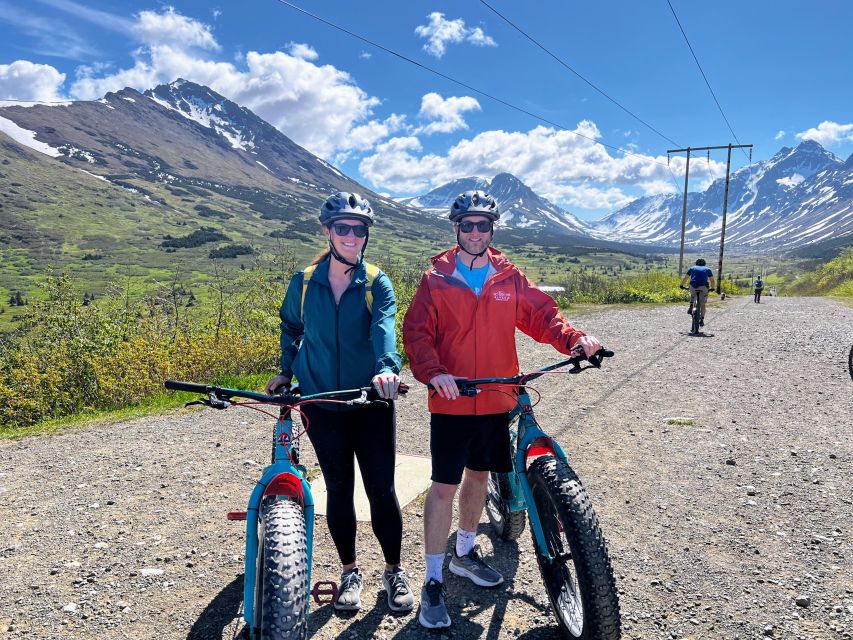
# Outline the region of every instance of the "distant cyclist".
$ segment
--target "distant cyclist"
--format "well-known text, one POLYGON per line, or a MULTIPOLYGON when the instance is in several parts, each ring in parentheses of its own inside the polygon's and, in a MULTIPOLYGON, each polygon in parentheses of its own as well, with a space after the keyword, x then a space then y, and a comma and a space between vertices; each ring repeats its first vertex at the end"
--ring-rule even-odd
POLYGON ((681 286, 685 286, 689 279, 691 296, 688 314, 692 316, 694 305, 698 303, 700 310, 700 326, 704 326, 704 321, 707 299, 710 289, 715 288, 715 281, 712 270, 706 266, 706 262, 702 257, 696 260, 695 266, 691 266, 687 271, 681 282, 681 286))
POLYGON ((760 303, 761 295, 764 287, 764 283, 760 275, 759 275, 756 280, 754 284, 754 303, 760 303))

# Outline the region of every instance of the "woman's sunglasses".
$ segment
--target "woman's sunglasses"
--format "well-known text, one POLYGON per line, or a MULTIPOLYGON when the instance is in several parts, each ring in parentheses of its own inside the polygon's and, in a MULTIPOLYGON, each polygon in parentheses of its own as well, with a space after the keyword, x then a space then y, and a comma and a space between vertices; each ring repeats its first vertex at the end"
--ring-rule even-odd
POLYGON ((339 223, 336 223, 329 226, 334 229, 336 235, 340 237, 345 237, 351 232, 358 238, 363 238, 367 236, 368 228, 366 225, 351 225, 339 223))
POLYGON ((471 233, 476 225, 478 232, 485 233, 492 229, 492 222, 487 220, 477 221, 478 222, 468 221, 463 221, 459 223, 459 229, 464 233, 471 233))

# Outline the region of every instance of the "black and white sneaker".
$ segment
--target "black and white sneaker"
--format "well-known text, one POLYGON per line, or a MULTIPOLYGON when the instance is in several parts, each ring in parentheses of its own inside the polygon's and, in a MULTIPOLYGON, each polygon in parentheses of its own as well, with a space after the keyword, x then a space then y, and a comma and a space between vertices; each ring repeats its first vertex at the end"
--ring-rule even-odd
POLYGON ((363 580, 358 568, 353 569, 342 573, 337 599, 334 603, 334 609, 344 611, 352 611, 359 610, 361 606, 360 596, 363 589, 363 580))

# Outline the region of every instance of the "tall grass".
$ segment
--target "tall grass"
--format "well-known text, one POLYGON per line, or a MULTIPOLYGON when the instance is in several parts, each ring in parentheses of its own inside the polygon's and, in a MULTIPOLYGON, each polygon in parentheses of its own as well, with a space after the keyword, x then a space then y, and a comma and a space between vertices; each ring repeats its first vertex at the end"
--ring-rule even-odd
MULTIPOLYGON (((163 380, 171 378, 228 385, 237 376, 240 381, 253 380, 260 386, 265 376, 276 372, 279 355, 279 308, 285 286, 297 266, 295 260, 280 260, 274 264, 256 264, 251 268, 225 274, 218 270, 203 286, 208 290, 195 296, 177 277, 150 294, 133 299, 127 290, 117 289, 93 302, 85 299, 67 274, 51 274, 43 281, 41 294, 25 308, 23 325, 16 333, 0 336, 0 431, 19 429, 68 416, 108 411, 158 400, 163 393, 163 380)), ((678 277, 654 273, 620 279, 582 273, 569 273, 563 281, 567 291, 556 298, 561 307, 574 303, 675 302, 685 300, 687 294, 678 288, 678 277)), ((404 354, 400 325, 418 285, 426 260, 414 263, 388 257, 376 261, 393 281, 398 304, 397 339, 399 353, 404 354)), ((727 291, 734 292, 730 282, 725 283, 727 291)))

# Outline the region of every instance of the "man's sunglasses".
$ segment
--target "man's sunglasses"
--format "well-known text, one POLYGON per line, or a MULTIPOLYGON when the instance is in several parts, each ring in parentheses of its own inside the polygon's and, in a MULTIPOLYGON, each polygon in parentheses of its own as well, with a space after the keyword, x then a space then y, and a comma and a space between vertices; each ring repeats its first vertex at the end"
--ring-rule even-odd
POLYGON ((345 237, 351 232, 358 238, 363 238, 367 236, 368 228, 366 225, 351 225, 339 223, 328 225, 334 230, 336 235, 340 237, 345 237))
POLYGON ((477 221, 478 222, 468 221, 463 221, 459 223, 459 229, 464 233, 471 233, 476 225, 478 232, 485 233, 492 230, 492 222, 487 220, 477 221))

